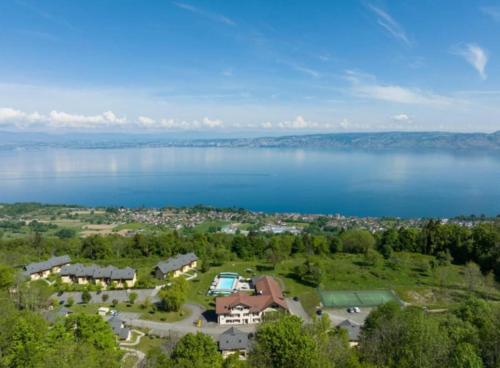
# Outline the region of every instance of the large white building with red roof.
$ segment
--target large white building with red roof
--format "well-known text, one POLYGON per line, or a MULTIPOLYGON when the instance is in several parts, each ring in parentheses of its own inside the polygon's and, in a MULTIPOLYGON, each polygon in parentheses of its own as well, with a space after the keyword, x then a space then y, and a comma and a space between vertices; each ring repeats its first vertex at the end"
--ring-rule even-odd
POLYGON ((273 311, 288 311, 288 307, 279 285, 275 279, 269 276, 263 276, 254 280, 255 295, 250 295, 239 292, 229 296, 221 297, 216 297, 216 313, 218 317, 218 323, 222 325, 247 324, 251 324, 260 323, 264 314, 273 311))

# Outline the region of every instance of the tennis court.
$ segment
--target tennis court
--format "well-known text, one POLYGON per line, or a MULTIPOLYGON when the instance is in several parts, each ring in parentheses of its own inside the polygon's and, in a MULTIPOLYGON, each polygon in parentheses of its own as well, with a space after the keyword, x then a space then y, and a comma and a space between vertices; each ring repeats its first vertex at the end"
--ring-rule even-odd
POLYGON ((392 301, 401 302, 393 291, 387 290, 373 290, 351 291, 328 291, 320 290, 319 292, 323 306, 327 308, 342 308, 358 306, 359 307, 374 307, 392 301))

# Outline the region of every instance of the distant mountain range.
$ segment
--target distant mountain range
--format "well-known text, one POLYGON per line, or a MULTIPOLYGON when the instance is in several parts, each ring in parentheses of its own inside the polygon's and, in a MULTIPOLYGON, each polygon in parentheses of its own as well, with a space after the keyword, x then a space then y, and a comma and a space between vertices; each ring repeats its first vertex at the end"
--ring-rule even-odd
POLYGON ((148 147, 214 147, 299 148, 349 149, 370 150, 430 150, 491 151, 500 152, 500 131, 492 133, 461 133, 439 132, 391 132, 369 133, 346 133, 295 135, 272 137, 246 138, 214 138, 198 139, 175 138, 166 135, 126 134, 68 134, 58 135, 27 133, 0 132, 0 149, 39 148, 49 147, 68 148, 98 148, 102 149, 113 148, 148 147))

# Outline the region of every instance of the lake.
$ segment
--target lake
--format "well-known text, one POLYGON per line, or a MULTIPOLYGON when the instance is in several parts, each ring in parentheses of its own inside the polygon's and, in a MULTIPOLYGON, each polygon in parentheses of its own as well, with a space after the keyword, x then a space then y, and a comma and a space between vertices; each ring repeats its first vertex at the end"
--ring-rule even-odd
POLYGON ((269 212, 338 213, 357 216, 446 217, 462 214, 480 214, 495 215, 500 213, 500 154, 467 154, 411 152, 387 152, 381 153, 299 149, 229 148, 125 148, 121 149, 53 149, 0 152, 0 202, 30 201, 101 206, 110 205, 136 207, 188 206, 202 204, 224 207, 238 207, 269 212))

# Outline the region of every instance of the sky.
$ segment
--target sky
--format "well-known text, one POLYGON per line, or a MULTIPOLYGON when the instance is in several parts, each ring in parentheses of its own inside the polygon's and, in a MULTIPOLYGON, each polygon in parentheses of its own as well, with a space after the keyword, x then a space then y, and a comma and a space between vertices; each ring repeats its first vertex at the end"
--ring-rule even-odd
POLYGON ((270 0, 229 1, 159 0, 155 1, 109 0, 2 0, 0 4, 0 131, 43 132, 195 133, 201 136, 244 136, 369 131, 425 131, 492 132, 500 129, 500 1, 445 0, 343 1, 319 1, 270 0))

